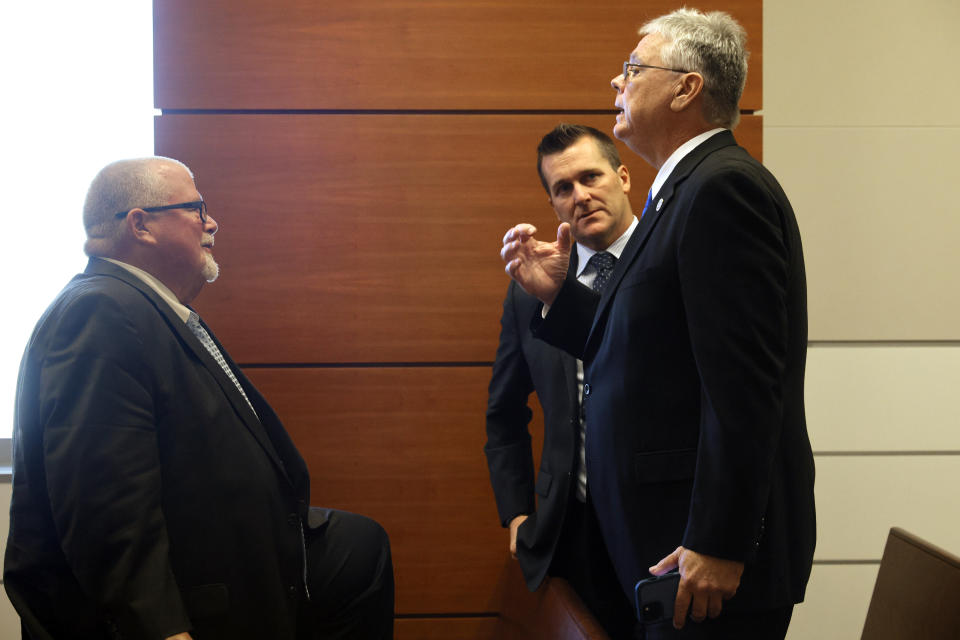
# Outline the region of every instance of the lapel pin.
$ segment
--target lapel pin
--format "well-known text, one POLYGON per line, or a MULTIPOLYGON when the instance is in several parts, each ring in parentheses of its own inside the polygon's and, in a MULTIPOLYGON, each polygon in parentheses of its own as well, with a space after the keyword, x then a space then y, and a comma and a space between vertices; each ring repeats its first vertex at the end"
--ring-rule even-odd
POLYGON ((656 210, 659 212, 663 204, 663 198, 660 198, 658 202, 657 201, 656 210))

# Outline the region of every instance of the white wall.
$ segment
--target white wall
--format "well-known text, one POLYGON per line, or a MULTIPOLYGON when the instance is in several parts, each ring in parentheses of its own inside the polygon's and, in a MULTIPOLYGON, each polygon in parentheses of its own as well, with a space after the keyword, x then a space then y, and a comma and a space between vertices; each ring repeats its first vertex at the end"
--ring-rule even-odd
POLYGON ((803 236, 808 276, 811 344, 807 374, 808 424, 817 464, 818 545, 806 603, 797 608, 787 640, 859 638, 889 527, 899 526, 957 553, 960 547, 960 425, 954 400, 960 385, 960 252, 955 249, 960 232, 960 218, 953 190, 958 174, 954 151, 960 144, 960 90, 950 66, 960 58, 960 41, 954 35, 960 20, 960 4, 953 0, 850 0, 841 4, 830 0, 765 0, 764 7, 764 161, 782 183, 795 208, 803 236))

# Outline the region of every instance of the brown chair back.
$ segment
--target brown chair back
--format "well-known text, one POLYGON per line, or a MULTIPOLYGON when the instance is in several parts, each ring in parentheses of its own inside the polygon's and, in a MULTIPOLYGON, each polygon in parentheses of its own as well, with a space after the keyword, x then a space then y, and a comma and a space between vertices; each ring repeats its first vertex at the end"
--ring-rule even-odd
POLYGON ((536 592, 531 593, 527 588, 516 561, 511 561, 505 573, 503 583, 503 598, 495 637, 501 640, 610 640, 606 633, 567 581, 561 578, 548 577, 536 592))
POLYGON ((895 526, 889 533, 863 631, 861 640, 960 640, 960 557, 939 548, 895 526))

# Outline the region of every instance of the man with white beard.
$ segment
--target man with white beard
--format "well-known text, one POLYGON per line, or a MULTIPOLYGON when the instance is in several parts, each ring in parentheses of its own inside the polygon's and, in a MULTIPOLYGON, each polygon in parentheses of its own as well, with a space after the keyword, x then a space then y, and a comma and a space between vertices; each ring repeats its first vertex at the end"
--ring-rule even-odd
POLYGON ((34 639, 75 638, 187 639, 192 638, 392 638, 394 593, 392 564, 387 533, 374 521, 352 513, 310 507, 308 468, 273 410, 188 305, 220 272, 212 254, 217 227, 187 167, 173 159, 154 157, 114 162, 101 170, 91 184, 84 208, 88 268, 69 282, 39 320, 21 363, 14 421, 14 465, 10 528, 4 567, 4 585, 23 622, 24 636, 34 639))

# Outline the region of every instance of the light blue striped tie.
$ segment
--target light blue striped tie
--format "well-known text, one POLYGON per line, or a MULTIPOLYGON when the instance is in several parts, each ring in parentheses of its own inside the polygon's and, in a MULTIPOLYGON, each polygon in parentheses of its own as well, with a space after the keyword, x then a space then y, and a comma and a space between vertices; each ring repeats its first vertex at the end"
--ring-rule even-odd
POLYGON ((216 344, 200 322, 199 316, 195 312, 191 312, 187 322, 187 326, 203 345, 233 383, 244 398, 256 416, 256 412, 253 407, 235 375, 229 366, 216 344))

